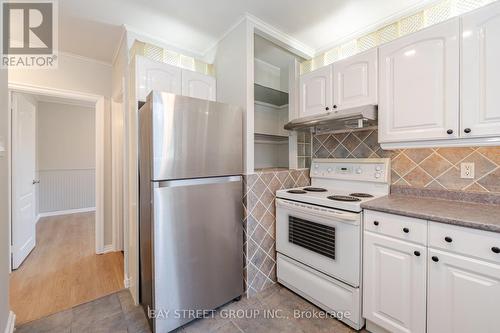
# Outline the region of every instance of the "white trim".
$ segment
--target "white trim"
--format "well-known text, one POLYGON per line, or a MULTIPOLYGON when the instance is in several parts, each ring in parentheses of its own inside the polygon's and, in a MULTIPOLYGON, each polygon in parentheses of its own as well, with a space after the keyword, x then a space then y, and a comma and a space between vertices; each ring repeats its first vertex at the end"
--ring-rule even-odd
POLYGON ((124 280, 124 286, 126 289, 130 288, 130 279, 129 277, 125 277, 124 280))
MULTIPOLYGON (((105 100, 104 96, 93 94, 83 93, 75 91, 54 88, 50 88, 39 86, 15 82, 10 81, 8 85, 9 91, 15 91, 23 93, 38 95, 48 95, 48 96, 95 102, 96 122, 95 126, 96 130, 96 194, 95 198, 96 202, 95 232, 96 234, 96 253, 101 253, 104 246, 103 234, 104 232, 104 145, 104 128, 105 100)), ((10 173, 9 180, 9 188, 12 189, 12 178, 10 173)), ((9 215, 12 216, 11 210, 12 208, 10 203, 9 208, 9 215)), ((9 190, 9 202, 12 203, 11 198, 11 193, 9 190)), ((9 155, 9 165, 12 160, 11 154, 9 155)), ((11 142, 9 142, 9 153, 11 150, 11 142)), ((9 220, 11 225, 12 217, 9 220)), ((9 239, 11 237, 9 232, 9 239)), ((9 240, 11 245, 11 238, 9 240)))
MULTIPOLYGON (((111 61, 112 66, 114 66, 116 62, 119 55, 119 52, 122 45, 126 40, 127 31, 125 25, 122 25, 122 31, 119 42, 113 53, 112 62, 111 61)), ((125 48, 128 50, 127 46, 125 44, 125 48)))
POLYGON ((8 321, 7 319, 7 324, 4 331, 6 333, 13 333, 15 329, 15 322, 16 316, 13 311, 10 311, 9 314, 8 321))
POLYGON ((77 54, 72 53, 68 52, 60 51, 58 52, 59 56, 63 56, 75 59, 98 64, 110 67, 112 66, 112 63, 110 62, 105 61, 92 58, 84 56, 77 54))
POLYGON ((98 253, 99 254, 104 254, 108 253, 115 252, 114 246, 112 244, 108 244, 108 245, 103 246, 102 252, 98 253))
POLYGON ((500 137, 486 137, 484 138, 468 138, 454 139, 432 140, 421 141, 405 142, 383 143, 380 144, 382 149, 389 150, 400 149, 427 148, 450 147, 465 147, 488 146, 500 146, 500 137))
POLYGON ((64 215, 76 214, 81 213, 92 212, 96 211, 96 207, 88 207, 86 208, 74 209, 57 211, 41 213, 38 214, 37 221, 42 218, 45 217, 57 216, 64 215))

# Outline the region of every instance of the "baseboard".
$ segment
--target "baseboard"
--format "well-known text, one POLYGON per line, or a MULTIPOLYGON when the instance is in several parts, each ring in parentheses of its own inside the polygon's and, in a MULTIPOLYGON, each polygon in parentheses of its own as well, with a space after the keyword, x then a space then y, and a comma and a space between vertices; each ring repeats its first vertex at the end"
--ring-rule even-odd
POLYGON ((128 277, 124 279, 124 287, 128 289, 129 287, 130 289, 130 285, 131 279, 128 277))
POLYGON ((13 333, 15 328, 15 320, 16 316, 15 316, 14 312, 10 311, 6 327, 4 332, 7 333, 13 333))
POLYGON ((110 245, 105 245, 103 248, 102 254, 113 252, 115 252, 114 247, 111 243, 110 245))
POLYGON ((37 223, 40 218, 47 217, 63 215, 75 214, 79 213, 92 212, 96 210, 96 207, 89 207, 85 208, 75 209, 50 212, 40 213, 37 218, 37 223))

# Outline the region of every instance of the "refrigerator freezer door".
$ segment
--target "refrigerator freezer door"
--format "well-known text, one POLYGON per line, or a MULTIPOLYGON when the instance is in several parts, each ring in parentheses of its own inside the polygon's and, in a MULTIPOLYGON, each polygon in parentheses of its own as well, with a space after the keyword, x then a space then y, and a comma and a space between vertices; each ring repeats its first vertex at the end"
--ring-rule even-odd
POLYGON ((148 99, 152 99, 152 138, 153 170, 152 180, 157 181, 203 177, 238 175, 243 174, 243 128, 242 117, 243 113, 241 108, 220 103, 165 93, 153 92, 148 99))
POLYGON ((194 319, 192 315, 182 310, 212 310, 243 294, 244 290, 243 269, 243 209, 241 200, 243 187, 241 176, 160 182, 153 187, 154 220, 153 225, 154 271, 154 302, 157 313, 169 313, 168 318, 157 318, 154 324, 156 333, 166 333, 194 319))

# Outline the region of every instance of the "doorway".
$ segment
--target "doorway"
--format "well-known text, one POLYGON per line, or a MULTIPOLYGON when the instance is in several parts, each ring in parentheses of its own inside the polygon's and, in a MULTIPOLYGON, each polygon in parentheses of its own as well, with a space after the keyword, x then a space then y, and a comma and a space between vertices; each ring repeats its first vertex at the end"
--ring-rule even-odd
POLYGON ((10 156, 11 166, 11 218, 12 270, 10 288, 11 307, 16 314, 18 325, 59 312, 117 291, 123 288, 123 253, 105 249, 103 242, 104 224, 104 177, 103 158, 107 148, 103 145, 105 132, 104 102, 102 97, 63 92, 27 91, 11 87, 11 152, 10 156))

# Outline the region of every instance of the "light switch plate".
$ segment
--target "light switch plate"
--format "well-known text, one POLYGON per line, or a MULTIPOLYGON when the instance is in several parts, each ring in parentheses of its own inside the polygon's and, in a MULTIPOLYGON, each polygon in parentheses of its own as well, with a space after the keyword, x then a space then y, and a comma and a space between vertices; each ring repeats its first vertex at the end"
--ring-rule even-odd
POLYGON ((461 163, 461 178, 466 179, 474 179, 475 168, 475 164, 473 163, 461 163))

